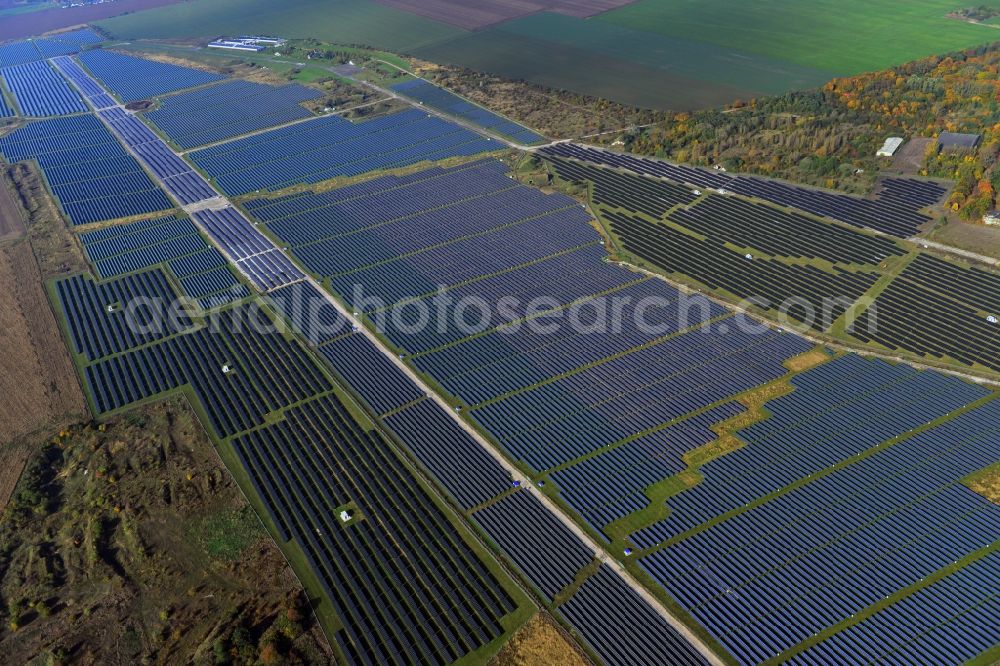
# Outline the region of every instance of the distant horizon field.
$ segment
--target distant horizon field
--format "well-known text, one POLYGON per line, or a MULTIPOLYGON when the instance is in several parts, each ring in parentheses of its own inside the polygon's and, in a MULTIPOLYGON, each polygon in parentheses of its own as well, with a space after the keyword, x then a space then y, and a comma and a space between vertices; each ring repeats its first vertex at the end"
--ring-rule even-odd
POLYGON ((833 70, 840 76, 888 68, 924 57, 1000 40, 998 29, 947 18, 949 12, 982 5, 1000 8, 1000 0, 753 0, 639 0, 629 5, 598 16, 597 21, 674 37, 707 42, 726 49, 736 49, 772 57, 802 66, 833 70))
POLYGON ((191 0, 159 9, 120 16, 97 22, 98 26, 120 39, 158 39, 230 36, 241 34, 274 34, 287 38, 315 38, 323 41, 379 47, 392 51, 408 53, 422 46, 469 34, 461 29, 414 15, 366 0, 289 0, 279 3, 268 0, 191 0))
MULTIPOLYGON (((683 110, 722 106, 733 101, 818 87, 832 78, 891 67, 926 56, 1000 41, 1000 29, 947 18, 947 13, 970 5, 962 0, 740 0, 642 0, 587 20, 543 12, 472 32, 367 0, 289 0, 280 4, 265 0, 194 0, 97 22, 99 26, 119 39, 199 38, 253 32, 374 47, 443 64, 464 67, 644 108, 683 110)), ((987 4, 1000 7, 1000 0, 987 0, 987 4)))

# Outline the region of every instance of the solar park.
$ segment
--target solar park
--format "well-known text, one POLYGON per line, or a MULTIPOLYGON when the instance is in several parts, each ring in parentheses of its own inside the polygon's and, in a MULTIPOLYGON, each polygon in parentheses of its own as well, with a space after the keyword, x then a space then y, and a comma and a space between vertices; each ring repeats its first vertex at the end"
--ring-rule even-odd
MULTIPOLYGON (((241 468, 247 491, 281 547, 300 555, 337 625, 326 629, 344 663, 445 664, 473 656, 514 629, 522 610, 544 606, 570 627, 593 659, 609 664, 703 664, 707 659, 628 580, 634 576, 732 663, 825 663, 854 653, 892 661, 964 661, 994 647, 989 625, 995 598, 1000 509, 961 481, 1000 460, 997 393, 937 372, 825 350, 789 331, 739 329, 730 309, 698 296, 684 321, 670 307, 650 313, 655 332, 631 323, 643 298, 678 303, 681 291, 664 281, 605 260, 607 247, 576 200, 518 184, 500 161, 480 156, 498 144, 417 109, 357 123, 330 116, 233 140, 187 155, 227 195, 254 195, 229 203, 140 119, 120 108, 74 59, 54 62, 100 113, 37 120, 0 138, 0 151, 8 161, 36 159, 72 225, 130 217, 128 222, 75 231, 94 273, 58 278, 49 290, 95 414, 107 415, 179 390, 187 394, 228 462, 241 468), (544 308, 494 320, 413 332, 413 304, 451 297, 548 299, 544 308), (610 295, 624 302, 621 330, 584 332, 562 320, 544 335, 523 324, 531 318, 577 309, 584 330, 600 322, 600 300, 610 295), (266 196, 255 193, 446 158, 466 160, 322 189, 266 196), (182 214, 123 146, 135 152, 177 202, 212 204, 182 214), (243 324, 255 318, 291 324, 276 333, 243 324), (732 432, 734 449, 713 450, 722 432, 732 432), (362 330, 347 315, 352 309, 380 334, 362 330), (599 562, 595 542, 625 568, 599 562), (179 302, 177 311, 129 304, 179 302), (166 326, 130 328, 127 318, 166 326), (803 370, 793 362, 806 355, 817 359, 803 370), (407 370, 442 394, 438 401, 407 370), (586 540, 556 513, 573 517, 586 540), (377 300, 359 300, 355 284, 377 300), (766 394, 766 410, 750 397, 766 394)), ((905 257, 897 242, 857 230, 892 209, 891 229, 905 234, 937 192, 919 181, 890 182, 878 199, 842 204, 843 227, 740 198, 692 194, 690 186, 740 188, 725 175, 682 167, 683 175, 643 160, 643 177, 600 166, 571 145, 554 157, 561 177, 590 184, 594 206, 644 247, 664 249, 661 228, 731 253, 748 248, 781 269, 810 267, 866 290, 880 263, 909 260, 900 273, 908 286, 936 290, 927 275, 944 275, 971 314, 992 306, 991 274, 934 259, 905 257)), ((176 96, 175 117, 212 105, 213 88, 236 85, 90 51, 79 60, 120 98, 198 88, 176 96)), ((190 134, 167 112, 160 128, 179 145, 190 134)), ((773 197, 801 197, 803 212, 830 199, 777 188, 773 197)))
POLYGON ((91 115, 76 115, 44 120, 18 128, 0 139, 0 152, 9 163, 33 158, 37 161, 51 190, 72 224, 77 225, 168 210, 174 207, 162 191, 156 186, 138 163, 121 145, 99 120, 91 115))
POLYGON ((415 79, 392 85, 393 90, 428 107, 442 111, 494 133, 501 135, 521 145, 529 145, 543 142, 543 137, 523 126, 498 115, 466 100, 423 79, 415 79))
POLYGON ((296 84, 272 86, 245 81, 229 80, 216 85, 163 97, 157 109, 145 116, 177 145, 185 149, 216 142, 262 129, 312 116, 300 103, 320 97, 320 91, 296 84))
POLYGON ((88 46, 96 45, 104 40, 101 36, 89 29, 79 29, 55 34, 48 37, 10 43, 0 45, 0 68, 40 61, 50 58, 79 52, 88 46))
MULTIPOLYGON (((776 381, 789 381, 790 394, 769 404, 769 417, 736 433, 745 447, 699 467, 705 481, 668 499, 667 516, 631 532, 624 542, 646 557, 636 560, 647 574, 709 630, 742 663, 754 663, 789 649, 821 629, 849 619, 859 608, 846 605, 816 615, 811 633, 798 632, 768 653, 744 651, 753 642, 753 626, 733 640, 723 630, 732 614, 712 623, 658 576, 653 564, 676 543, 681 549, 703 524, 722 521, 791 487, 843 467, 845 476, 863 473, 862 460, 895 441, 940 420, 946 429, 959 412, 988 422, 994 394, 958 379, 847 355, 791 377, 783 363, 813 346, 792 335, 668 329, 660 340, 625 332, 607 338, 591 334, 583 341, 558 331, 535 338, 529 333, 502 334, 502 322, 470 335, 450 330, 407 334, 405 317, 384 317, 386 337, 414 367, 454 397, 473 423, 546 486, 600 538, 610 540, 603 528, 619 526, 651 507, 645 491, 688 469, 687 455, 717 438, 714 427, 747 412, 734 397, 776 381)), ((434 285, 461 295, 556 293, 555 308, 587 298, 585 283, 596 293, 665 293, 670 288, 604 262, 572 233, 560 232, 561 246, 540 245, 544 258, 499 252, 491 237, 517 228, 496 198, 523 196, 525 210, 537 211, 534 191, 512 183, 492 161, 395 177, 390 176, 327 192, 252 200, 245 206, 315 274, 329 279, 341 297, 374 322, 385 312, 403 311, 416 300, 435 298, 434 285), (382 300, 376 310, 354 300, 347 286, 359 283, 382 300), (556 275, 568 275, 564 298, 556 275), (424 192, 427 203, 415 206, 415 194, 424 192)), ((759 205, 715 197, 686 222, 703 232, 726 233, 732 215, 766 230, 802 224, 818 231, 805 237, 776 236, 771 252, 792 257, 815 257, 854 268, 906 254, 893 242, 789 214, 760 216, 759 205)), ((536 540, 529 537, 506 548, 540 591, 552 590, 580 563, 544 557, 529 548, 536 540)), ((996 461, 996 439, 985 435, 986 456, 971 457, 964 468, 950 467, 941 477, 988 517, 990 503, 957 483, 964 476, 996 461)), ((496 543, 510 543, 509 521, 521 521, 520 534, 533 534, 525 516, 497 516, 506 500, 472 514, 496 543)), ((438 451, 421 442, 418 457, 468 506, 482 498, 461 487, 438 451)), ((416 427, 397 424, 410 407, 397 412, 401 377, 395 371, 375 400, 395 430, 415 434, 416 427)), ((949 554, 962 559, 990 546, 987 523, 949 554)), ((834 580, 852 570, 826 557, 823 570, 834 580)), ((708 304, 705 319, 726 318, 726 310, 708 304)), ((626 202, 632 195, 611 189, 600 195, 626 202)), ((901 589, 921 579, 904 576, 889 579, 901 589)), ((671 190, 669 184, 651 180, 635 187, 671 190)), ((488 475, 495 490, 500 478, 488 475)), ((646 196, 646 205, 662 205, 646 196)))
POLYGON ((88 110, 83 101, 73 88, 47 62, 37 61, 0 69, 0 75, 13 95, 22 115, 37 117, 64 115, 84 112, 88 110))
POLYGON ((300 183, 310 184, 338 177, 355 176, 378 169, 392 169, 432 160, 474 155, 499 149, 499 144, 449 122, 413 109, 354 124, 338 116, 327 116, 295 125, 277 129, 190 153, 190 160, 216 181, 222 191, 231 196, 243 195, 264 189, 275 191, 300 183))
MULTIPOLYGON (((996 371, 1000 350, 1000 329, 988 319, 1000 310, 996 295, 1000 280, 996 272, 920 253, 884 235, 867 234, 848 224, 834 225, 789 209, 780 197, 760 203, 710 189, 703 192, 680 184, 691 169, 653 161, 627 157, 622 170, 595 166, 594 161, 604 159, 599 150, 556 147, 572 158, 546 157, 554 176, 589 188, 590 199, 623 252, 670 276, 689 281, 731 300, 763 296, 762 310, 768 310, 767 304, 794 303, 785 313, 791 319, 803 320, 811 313, 824 312, 825 299, 837 300, 824 317, 813 319, 812 326, 819 333, 844 328, 849 339, 931 360, 996 371), (876 286, 888 271, 893 276, 886 286, 876 286)), ((937 198, 936 184, 926 185, 903 179, 885 179, 879 197, 909 206, 930 206, 937 198)), ((712 172, 713 182, 732 187, 733 178, 712 172)))

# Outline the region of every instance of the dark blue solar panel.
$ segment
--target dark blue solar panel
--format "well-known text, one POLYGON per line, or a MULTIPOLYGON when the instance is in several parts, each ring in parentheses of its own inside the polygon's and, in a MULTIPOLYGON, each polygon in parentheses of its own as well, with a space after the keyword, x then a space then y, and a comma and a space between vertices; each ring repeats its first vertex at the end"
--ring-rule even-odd
POLYGON ((524 145, 544 141, 543 137, 525 127, 500 116, 422 79, 416 79, 391 86, 394 90, 432 108, 453 115, 524 145))
POLYGON ((364 334, 356 333, 333 341, 320 347, 319 351, 335 370, 377 414, 384 414, 422 398, 424 394, 410 378, 388 358, 364 334))
POLYGON ((126 102, 139 100, 182 89, 189 88, 220 80, 225 78, 218 74, 144 59, 106 50, 92 50, 80 54, 79 59, 93 75, 126 102))
POLYGON ((421 161, 476 154, 498 149, 499 145, 457 125, 413 110, 396 113, 369 121, 353 123, 338 116, 328 116, 193 152, 189 155, 195 163, 216 180, 220 187, 229 195, 247 194, 262 189, 276 190, 300 183, 314 183, 340 176, 359 175, 373 170, 404 167, 421 161))
POLYGON ((439 404, 428 399, 403 409, 384 419, 385 424, 414 455, 438 480, 464 509, 471 509, 495 497, 511 487, 510 473, 468 433, 451 418, 439 404))
POLYGON ((41 61, 3 68, 0 72, 13 95, 24 116, 52 116, 83 112, 89 110, 78 93, 55 71, 45 62, 41 61))
POLYGON ((321 96, 320 91, 296 84, 277 87, 240 80, 236 80, 189 92, 165 97, 158 109, 147 114, 148 119, 154 123, 176 144, 185 149, 218 141, 312 116, 300 103, 321 96))
POLYGON ((593 560, 595 554, 534 495, 532 490, 524 489, 515 492, 474 513, 473 518, 516 564, 532 582, 549 600, 573 582, 578 572, 593 560))
POLYGON ((586 580, 577 593, 559 607, 559 611, 600 658, 609 666, 701 666, 709 663, 694 647, 689 644, 669 622, 607 565, 602 565, 598 571, 586 580))

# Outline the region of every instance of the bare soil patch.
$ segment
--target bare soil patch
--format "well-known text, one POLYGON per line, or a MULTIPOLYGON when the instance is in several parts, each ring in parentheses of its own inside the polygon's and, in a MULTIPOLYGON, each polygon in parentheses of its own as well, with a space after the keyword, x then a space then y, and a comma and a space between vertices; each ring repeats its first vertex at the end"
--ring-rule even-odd
POLYGON ((994 503, 1000 504, 1000 465, 995 465, 975 474, 966 481, 966 485, 971 489, 984 497, 994 503))
POLYGON ((665 116, 660 112, 640 109, 562 90, 557 90, 521 81, 514 81, 500 76, 447 66, 440 66, 417 60, 411 60, 415 71, 436 84, 555 139, 578 138, 610 132, 605 138, 612 139, 621 131, 661 121, 665 116))
POLYGON ((991 257, 1000 260, 1000 227, 962 221, 955 216, 949 216, 948 221, 927 234, 928 239, 964 250, 991 257))
POLYGON ((36 166, 26 162, 11 166, 7 173, 14 190, 16 200, 23 210, 23 216, 27 221, 29 238, 38 263, 38 267, 43 280, 60 275, 88 270, 88 266, 78 242, 68 228, 54 201, 46 189, 36 166))
POLYGON ((450 24, 468 30, 477 30, 505 21, 544 11, 558 13, 581 18, 587 18, 629 4, 635 0, 375 0, 380 3, 437 21, 450 24))
POLYGON ((154 106, 152 102, 148 100, 138 100, 140 101, 131 102, 126 105, 125 109, 132 111, 138 111, 140 112, 148 110, 154 106))
POLYGON ((897 153, 893 157, 893 164, 889 171, 900 174, 913 175, 918 174, 923 167, 926 160, 926 152, 929 145, 936 140, 932 138, 926 138, 919 137, 911 139, 898 149, 897 153))
POLYGON ((211 72, 216 72, 219 70, 206 64, 157 52, 144 52, 140 54, 120 49, 120 53, 133 57, 140 57, 144 59, 194 69, 211 72))

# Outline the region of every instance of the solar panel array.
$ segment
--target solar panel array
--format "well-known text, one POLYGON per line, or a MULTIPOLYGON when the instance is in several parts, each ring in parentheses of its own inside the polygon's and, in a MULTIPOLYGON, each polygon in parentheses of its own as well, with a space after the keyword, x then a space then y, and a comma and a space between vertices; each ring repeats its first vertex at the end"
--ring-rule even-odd
POLYGON ((551 600, 574 581, 579 571, 594 559, 594 553, 529 490, 519 490, 475 512, 473 518, 493 541, 501 547, 547 599, 551 600))
POLYGON ((75 352, 85 355, 90 362, 159 340, 189 329, 193 324, 185 312, 172 309, 178 299, 162 271, 151 271, 121 277, 104 283, 98 283, 84 276, 74 276, 57 282, 56 287, 61 307, 68 324, 75 352))
MULTIPOLYGON (((994 400, 830 473, 642 559, 640 564, 745 664, 758 663, 784 651, 943 568, 994 543, 1000 531, 1000 507, 960 483, 961 478, 997 461, 1000 426, 1000 401, 994 400)), ((916 626, 928 631, 924 645, 944 654, 956 654, 960 647, 948 643, 949 632, 935 633, 928 617, 915 617, 916 626)), ((952 408, 945 395, 923 401, 922 408, 933 410, 928 417, 952 408)), ((980 632, 972 617, 958 620, 958 627, 974 636, 980 632)), ((888 642, 881 649, 919 649, 922 643, 888 642)), ((885 612, 906 613, 904 601, 885 612)), ((776 407, 779 420, 794 415, 776 407)))
POLYGON ((422 398, 424 394, 410 378, 388 358, 362 333, 355 333, 320 346, 319 351, 335 370, 361 397, 378 414, 384 414, 402 407, 422 398))
POLYGON ((300 103, 322 96, 320 91, 297 84, 273 86, 242 80, 230 80, 217 85, 164 97, 157 109, 146 114, 147 118, 165 133, 174 143, 185 149, 215 142, 312 116, 300 103))
MULTIPOLYGON (((540 346, 529 355, 540 369, 524 383, 557 379, 473 409, 472 416, 489 430, 512 456, 539 470, 553 468, 647 430, 657 428, 682 416, 784 375, 783 360, 811 349, 812 345, 800 337, 768 331, 745 332, 723 320, 722 326, 696 329, 658 342, 659 336, 641 334, 631 330, 600 337, 590 334, 569 337, 559 343, 540 346), (564 377, 559 376, 578 368, 582 369, 564 377), (618 353, 619 357, 599 362, 618 353)), ((493 366, 487 361, 476 373, 463 373, 459 381, 476 380, 481 376, 502 375, 505 367, 516 367, 517 356, 493 366)), ((483 353, 484 344, 474 342, 445 349, 449 360, 464 353, 483 353)), ((448 375, 438 380, 448 387, 458 383, 448 375)), ((697 324, 699 320, 692 318, 688 325, 697 324)))
POLYGON ((417 484, 378 434, 361 429, 338 400, 328 396, 286 411, 285 420, 239 438, 234 445, 283 536, 300 544, 343 625, 333 636, 350 663, 405 664, 448 664, 503 634, 499 620, 516 606, 426 493, 417 484), (342 524, 337 515, 348 504, 354 516, 349 524, 342 524))
POLYGON ((50 35, 44 38, 14 42, 0 45, 0 67, 5 67, 38 61, 57 56, 77 52, 85 46, 99 43, 104 40, 100 35, 88 29, 79 29, 50 35))
POLYGON ((314 345, 319 345, 352 331, 352 325, 348 319, 341 314, 311 282, 301 281, 271 291, 268 295, 269 301, 274 304, 279 313, 309 342, 314 345))
POLYGON ((249 289, 238 281, 226 267, 225 259, 214 248, 210 248, 189 219, 166 217, 138 221, 82 233, 79 237, 84 250, 99 276, 109 278, 128 274, 166 263, 188 297, 195 300, 204 311, 249 297, 249 289))
MULTIPOLYGON (((587 216, 575 202, 561 195, 547 196, 534 189, 518 185, 497 170, 497 162, 489 161, 433 174, 424 180, 412 180, 397 188, 388 183, 383 191, 377 187, 332 201, 324 194, 266 205, 251 205, 248 209, 268 222, 270 229, 285 242, 312 273, 331 277, 348 300, 354 302, 354 285, 361 285, 366 295, 389 305, 406 298, 432 293, 441 285, 454 284, 508 270, 573 248, 598 242, 598 237, 585 223, 587 216)), ((357 307, 370 310, 361 303, 353 303, 357 307)))
POLYGON ((768 402, 769 418, 736 434, 749 445, 701 467, 705 479, 697 486, 667 501, 672 511, 667 519, 632 536, 634 543, 647 548, 735 509, 762 498, 794 482, 861 453, 883 442, 989 395, 988 390, 952 377, 856 356, 846 356, 791 379, 795 392, 768 402))
POLYGON ((856 231, 822 222, 794 213, 787 213, 764 205, 722 196, 709 196, 692 207, 675 211, 668 216, 670 220, 706 237, 720 239, 737 246, 760 250, 770 255, 802 259, 817 258, 836 264, 876 265, 888 258, 907 254, 903 248, 894 242, 883 237, 870 236, 856 231))
POLYGON ((751 176, 735 176, 708 169, 671 164, 666 162, 610 152, 569 143, 562 143, 540 149, 542 155, 577 159, 583 161, 626 169, 637 173, 651 175, 706 188, 721 188, 731 192, 802 210, 818 216, 830 218, 853 226, 864 227, 905 238, 915 235, 921 226, 932 218, 920 210, 943 199, 946 189, 936 183, 911 179, 887 179, 883 184, 883 188, 875 199, 864 199, 848 195, 802 187, 751 176))
POLYGON ((79 95, 48 63, 40 61, 0 69, 0 73, 13 95, 22 115, 32 117, 56 116, 84 112, 89 110, 79 95))
POLYGON ((795 264, 757 255, 727 246, 722 238, 708 237, 704 241, 662 223, 653 223, 637 216, 608 211, 604 216, 609 222, 612 232, 620 238, 624 250, 666 272, 692 278, 712 289, 723 289, 739 299, 745 299, 764 310, 780 312, 819 331, 824 331, 873 286, 880 276, 877 272, 857 272, 835 265, 829 271, 810 264, 795 264))
POLYGON ((710 430, 711 426, 743 412, 744 408, 736 402, 729 402, 673 425, 653 431, 552 473, 551 477, 559 486, 562 499, 580 514, 587 523, 599 531, 614 521, 646 507, 649 502, 645 489, 686 469, 688 465, 682 460, 685 454, 716 439, 716 433, 710 430))
POLYGON ((671 221, 702 236, 728 242, 735 246, 761 251, 770 255, 798 259, 817 258, 840 264, 877 265, 889 257, 905 255, 905 250, 889 239, 864 234, 855 230, 818 221, 809 217, 741 199, 711 195, 703 197, 694 194, 693 190, 658 179, 565 160, 549 159, 558 176, 576 183, 593 182, 592 201, 597 205, 643 213, 655 219, 661 219, 671 210, 668 216, 671 221))
POLYGON ((878 295, 871 307, 859 316, 851 334, 864 342, 875 342, 889 348, 937 358, 949 357, 968 365, 979 365, 994 370, 1000 370, 1000 324, 995 322, 1000 315, 1000 273, 973 267, 968 268, 921 253, 878 295))
POLYGON ((126 152, 110 132, 92 115, 81 115, 42 120, 17 129, 0 139, 0 151, 9 162, 37 159, 49 185, 72 224, 78 225, 171 209, 173 206, 161 190, 157 188, 133 157, 126 152))
POLYGON ((605 564, 584 582, 579 591, 559 607, 559 611, 600 658, 609 666, 698 666, 708 664, 707 660, 688 643, 670 623, 655 610, 609 566, 605 564))
POLYGON ((560 178, 578 184, 592 183, 591 197, 594 204, 644 213, 656 219, 662 218, 667 211, 675 207, 693 203, 698 197, 691 189, 656 178, 623 173, 602 167, 592 166, 573 161, 549 158, 548 160, 560 178))
POLYGON ((526 324, 509 329, 503 328, 415 358, 416 367, 434 376, 446 389, 472 405, 477 405, 571 371, 649 344, 678 332, 683 327, 695 327, 724 311, 707 303, 686 313, 679 304, 680 295, 670 287, 654 281, 648 281, 623 288, 609 295, 610 301, 597 300, 591 305, 582 305, 574 309, 572 316, 558 316, 541 326, 526 324), (654 298, 663 298, 662 306, 651 310, 645 306, 654 298))
POLYGON ((190 88, 221 80, 223 76, 210 72, 145 59, 107 50, 92 50, 79 54, 79 60, 90 73, 126 103, 146 99, 182 89, 190 88))
POLYGON ((246 276, 262 291, 268 291, 300 280, 305 277, 271 241, 257 230, 237 209, 230 206, 222 209, 205 209, 194 213, 194 217, 225 251, 234 262, 237 269, 246 276))
POLYGON ((43 59, 43 57, 36 47, 33 41, 19 41, 0 45, 0 65, 5 67, 15 65, 23 64, 36 61, 43 59))
POLYGON ((318 367, 299 345, 250 324, 253 313, 245 308, 220 312, 217 326, 199 328, 185 334, 168 337, 156 343, 134 348, 86 366, 85 379, 98 413, 112 411, 161 393, 189 385, 207 414, 210 426, 219 437, 227 437, 264 424, 269 416, 276 411, 333 388, 318 367))
POLYGON ((208 183, 183 160, 167 147, 165 143, 136 116, 119 107, 98 111, 98 115, 111 126, 121 139, 146 165, 161 181, 166 190, 172 194, 183 205, 188 205, 219 196, 208 183))
POLYGON ((86 100, 95 110, 99 110, 116 106, 117 102, 113 99, 71 58, 67 56, 61 56, 51 59, 52 63, 83 95, 86 100))
POLYGON ((431 351, 528 315, 534 303, 542 312, 579 302, 588 297, 642 281, 645 277, 617 265, 601 262, 606 255, 602 245, 588 245, 466 283, 448 287, 440 292, 414 301, 406 301, 374 316, 380 328, 392 343, 414 354, 431 351), (500 303, 503 298, 522 305, 507 314, 493 313, 486 318, 474 304, 479 303, 500 303), (433 313, 433 325, 419 325, 425 312, 433 313), (539 285, 546 285, 542 301, 534 301, 539 295, 539 285))
POLYGON ((965 663, 996 646, 995 621, 1000 608, 996 592, 1000 587, 1000 553, 994 552, 879 612, 798 655, 789 662, 795 666, 816 666, 859 659, 907 664, 926 663, 965 663))
MULTIPOLYGON (((367 311, 393 304, 405 299, 434 293, 442 285, 453 285, 490 276, 548 258, 565 251, 598 243, 597 232, 583 224, 588 217, 579 207, 561 209, 541 215, 518 220, 487 233, 447 242, 388 261, 333 276, 331 283, 355 308, 367 311)), ((333 246, 321 247, 317 245, 297 251, 304 264, 312 270, 322 274, 338 261, 333 246)), ((481 215, 487 219, 490 214, 485 210, 481 215)))
POLYGON ((393 85, 392 89, 401 94, 431 108, 460 118, 465 121, 506 137, 523 146, 542 142, 544 138, 526 127, 503 117, 422 79, 415 79, 393 85))
POLYGON ((362 122, 353 123, 338 116, 328 116, 259 134, 190 153, 190 158, 216 181, 224 192, 233 196, 246 194, 263 189, 276 190, 300 183, 314 183, 340 176, 354 176, 376 170, 404 167, 423 161, 473 155, 500 149, 500 145, 457 125, 412 109, 362 122))
POLYGON ((203 310, 208 310, 249 297, 251 291, 227 270, 225 259, 214 249, 209 246, 189 219, 165 216, 83 232, 79 236, 83 249, 100 277, 107 278, 129 274, 166 263, 188 298, 194 299, 203 310))
POLYGON ((445 413, 444 409, 429 398, 399 410, 384 419, 385 424, 466 511, 500 495, 511 486, 510 473, 470 435, 445 413))
POLYGON ((182 257, 208 250, 208 246, 189 220, 175 217, 162 217, 118 225, 80 234, 80 239, 84 250, 100 277, 109 278, 138 271, 182 257))

